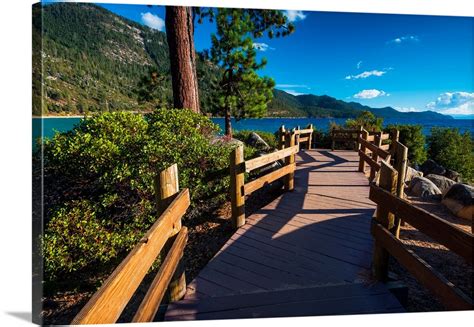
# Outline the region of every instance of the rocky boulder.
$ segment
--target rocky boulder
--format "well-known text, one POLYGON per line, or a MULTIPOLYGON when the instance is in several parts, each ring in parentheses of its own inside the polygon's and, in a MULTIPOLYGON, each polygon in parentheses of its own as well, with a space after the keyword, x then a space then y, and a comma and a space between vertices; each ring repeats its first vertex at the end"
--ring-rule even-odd
POLYGON ((405 178, 404 182, 407 183, 409 183, 413 178, 418 177, 423 177, 423 173, 409 166, 407 166, 406 175, 405 173, 405 178))
POLYGON ((420 197, 425 198, 427 198, 442 194, 441 190, 430 180, 424 177, 416 177, 411 180, 408 190, 408 191, 411 195, 420 197))
POLYGON ((452 185, 457 184, 452 180, 444 176, 434 174, 430 174, 425 177, 428 179, 432 182, 440 189, 442 193, 445 193, 452 185))
POLYGON ((464 184, 457 183, 457 184, 452 185, 444 195, 442 199, 442 202, 451 212, 457 216, 465 219, 472 220, 474 212, 473 210, 474 206, 474 187, 464 184))
POLYGON ((267 151, 271 150, 271 147, 265 142, 261 136, 254 132, 250 133, 246 141, 247 144, 258 149, 262 151, 267 151))
POLYGON ((462 178, 458 172, 448 169, 446 169, 444 176, 458 183, 462 183, 462 178))
POLYGON ((446 169, 442 166, 438 164, 434 161, 430 159, 428 159, 420 166, 420 170, 423 172, 424 176, 431 174, 441 175, 445 175, 446 169))

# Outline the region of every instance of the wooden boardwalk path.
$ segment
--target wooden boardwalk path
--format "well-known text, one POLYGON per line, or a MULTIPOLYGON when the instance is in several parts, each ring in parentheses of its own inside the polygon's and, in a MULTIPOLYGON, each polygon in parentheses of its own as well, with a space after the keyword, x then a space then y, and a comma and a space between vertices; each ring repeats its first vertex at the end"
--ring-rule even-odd
POLYGON ((169 305, 165 316, 165 320, 184 320, 290 316, 394 312, 404 311, 400 304, 384 285, 370 280, 373 240, 370 234, 370 222, 376 206, 368 199, 369 184, 365 175, 357 171, 359 158, 356 151, 305 150, 296 155, 295 191, 285 193, 247 218, 246 224, 239 229, 192 282, 188 286, 187 294, 183 300, 169 305))

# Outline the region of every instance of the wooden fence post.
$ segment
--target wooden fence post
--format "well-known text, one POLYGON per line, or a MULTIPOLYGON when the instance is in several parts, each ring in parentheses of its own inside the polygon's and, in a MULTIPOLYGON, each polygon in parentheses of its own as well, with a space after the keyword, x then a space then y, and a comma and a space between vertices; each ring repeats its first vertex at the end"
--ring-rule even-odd
MULTIPOLYGON (((292 191, 294 188, 294 172, 292 172, 287 175, 286 176, 284 180, 285 185, 284 187, 286 191, 292 191)), ((285 136, 286 146, 287 148, 295 145, 295 138, 296 136, 294 132, 292 133, 287 133, 286 138, 285 136)), ((293 154, 285 158, 285 165, 289 165, 294 163, 295 161, 295 155, 293 154)))
POLYGON ((285 146, 285 126, 283 125, 281 125, 278 131, 278 146, 279 150, 283 149, 285 146))
POLYGON ((358 152, 359 148, 360 150, 359 135, 360 137, 363 130, 363 126, 361 125, 358 130, 359 131, 356 136, 356 138, 354 142, 354 151, 358 152))
POLYGON ((244 188, 245 166, 244 157, 243 146, 237 146, 232 152, 230 156, 230 188, 231 198, 232 220, 233 227, 237 229, 238 228, 245 224, 245 201, 244 188))
POLYGON ((313 131, 309 134, 308 139, 308 149, 309 151, 312 147, 313 135, 314 130, 313 129, 313 124, 308 124, 307 129, 311 129, 313 131))
MULTIPOLYGON (((177 164, 173 164, 173 165, 161 171, 157 178, 155 180, 155 196, 157 203, 157 209, 160 214, 169 206, 179 192, 179 185, 177 164)), ((181 260, 169 284, 168 291, 169 289, 169 298, 170 302, 178 301, 183 298, 186 292, 186 287, 185 268, 182 260, 181 260)), ((174 225, 173 230, 167 243, 164 247, 162 253, 165 254, 168 252, 172 245, 176 236, 180 231, 182 227, 181 219, 178 219, 174 225)), ((166 258, 166 255, 161 256, 166 258)))
MULTIPOLYGON (((379 149, 382 144, 382 132, 380 132, 376 134, 374 138, 374 143, 379 149)), ((370 181, 373 181, 375 177, 376 173, 375 169, 372 167, 371 166, 370 177, 370 181)), ((375 151, 373 151, 372 154, 372 158, 376 163, 378 160, 378 153, 375 151)))
MULTIPOLYGON (((399 198, 404 198, 404 182, 407 168, 407 164, 408 148, 402 144, 395 140, 394 145, 394 152, 395 156, 394 165, 396 170, 398 174, 397 183, 397 191, 396 193, 399 198)), ((399 238, 400 228, 402 222, 399 217, 395 217, 395 225, 393 229, 393 233, 395 237, 399 238)))
POLYGON ((331 146, 331 151, 334 151, 335 149, 335 129, 331 129, 330 133, 332 141, 331 146))
MULTIPOLYGON (((373 268, 375 277, 377 280, 385 282, 388 277, 388 265, 389 255, 386 249, 385 250, 377 240, 375 240, 373 258, 373 268)), ((380 173, 379 186, 393 194, 396 194, 397 178, 397 171, 384 161, 381 161, 381 169, 380 173)), ((393 228, 394 224, 394 215, 390 213, 389 209, 381 205, 377 205, 375 220, 389 230, 393 228)))
POLYGON ((399 140, 399 130, 393 128, 390 134, 391 143, 390 146, 390 152, 392 156, 393 159, 397 150, 397 146, 396 144, 399 140))
MULTIPOLYGON (((365 173, 365 162, 363 158, 363 157, 360 156, 359 165, 359 172, 361 172, 365 173)), ((367 141, 368 137, 368 133, 369 134, 367 130, 363 129, 361 133, 361 138, 367 141)), ((365 155, 366 153, 366 149, 365 144, 360 143, 360 149, 365 155)))

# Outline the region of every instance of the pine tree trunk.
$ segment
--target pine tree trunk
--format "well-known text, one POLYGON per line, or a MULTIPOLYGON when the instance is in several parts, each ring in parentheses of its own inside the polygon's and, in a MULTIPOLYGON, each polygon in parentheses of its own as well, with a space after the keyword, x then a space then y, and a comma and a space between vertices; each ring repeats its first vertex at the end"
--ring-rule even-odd
POLYGON ((230 111, 231 110, 227 109, 225 111, 225 135, 231 138, 233 137, 232 131, 231 120, 231 116, 230 111))
POLYGON ((196 63, 194 43, 193 37, 194 29, 192 11, 192 7, 166 6, 166 16, 165 20, 166 30, 169 52, 174 104, 174 108, 186 108, 196 112, 200 113, 198 85, 196 70, 196 63))

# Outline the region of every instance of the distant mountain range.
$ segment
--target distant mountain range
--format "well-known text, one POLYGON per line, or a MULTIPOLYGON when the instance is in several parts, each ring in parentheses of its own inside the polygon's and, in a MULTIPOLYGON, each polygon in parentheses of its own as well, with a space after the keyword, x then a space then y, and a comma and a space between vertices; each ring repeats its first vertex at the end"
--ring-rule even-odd
MULTIPOLYGON (((160 92, 164 101, 171 103, 171 83, 169 75, 168 47, 165 34, 124 18, 94 4, 68 3, 56 3, 43 6, 35 5, 33 12, 33 42, 34 46, 33 77, 33 113, 59 115, 79 114, 109 110, 130 110, 141 111, 150 109, 151 103, 138 103, 139 81, 153 68, 165 77, 162 82, 160 92), (41 14, 43 27, 41 27, 41 14)), ((403 113, 391 107, 373 108, 354 102, 346 102, 329 96, 303 95, 294 96, 281 90, 274 89, 274 99, 269 103, 267 117, 322 117, 345 118, 354 117, 364 110, 368 110, 381 117, 388 118, 438 119, 452 119, 452 117, 430 111, 403 113)), ((212 104, 211 94, 212 84, 220 73, 219 68, 199 54, 197 68, 202 109, 206 113, 212 104)))
POLYGON ((318 117, 342 118, 355 117, 362 111, 369 111, 378 117, 389 118, 435 119, 453 119, 453 117, 431 111, 415 112, 400 112, 391 107, 375 108, 369 107, 356 102, 347 102, 325 95, 318 96, 310 94, 294 96, 284 91, 275 89, 273 101, 269 104, 268 115, 271 116, 318 117))

